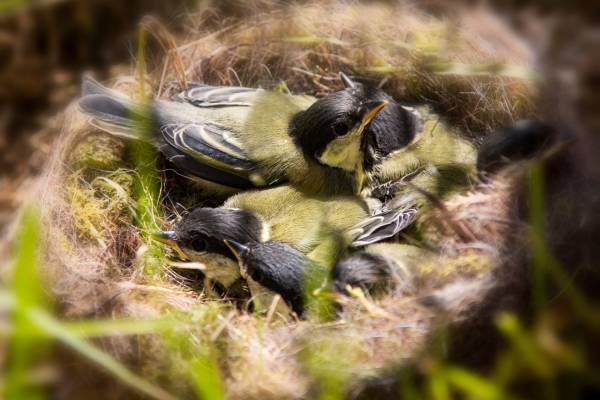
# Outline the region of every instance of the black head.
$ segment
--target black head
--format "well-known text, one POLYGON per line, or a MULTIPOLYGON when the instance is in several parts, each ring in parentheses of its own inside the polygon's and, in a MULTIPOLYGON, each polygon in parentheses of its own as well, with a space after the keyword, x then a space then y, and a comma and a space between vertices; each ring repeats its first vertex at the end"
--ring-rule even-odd
POLYGON ((345 80, 347 87, 343 90, 328 95, 316 101, 306 110, 297 114, 291 122, 290 132, 306 156, 319 162, 334 167, 339 166, 323 162, 322 157, 328 147, 334 140, 338 140, 352 133, 367 117, 371 117, 360 136, 360 150, 362 154, 363 169, 370 171, 377 160, 410 143, 416 132, 417 121, 414 114, 397 103, 381 89, 356 82, 345 80), (382 101, 386 104, 383 108, 378 108, 382 101), (373 115, 368 114, 375 111, 373 115))
POLYGON ((224 208, 196 208, 188 214, 178 223, 173 231, 162 232, 155 235, 158 239, 171 245, 182 255, 189 259, 194 259, 193 254, 206 252, 220 254, 235 260, 223 241, 232 240, 242 243, 256 242, 261 241, 262 223, 257 216, 252 213, 243 210, 224 208))
POLYGON ((360 252, 337 263, 332 272, 333 284, 333 288, 337 293, 347 294, 347 286, 359 288, 368 293, 374 296, 388 292, 394 288, 396 281, 393 275, 393 268, 389 260, 379 255, 367 252, 360 252))
POLYGON ((320 270, 320 266, 308 258, 302 253, 289 245, 276 241, 270 241, 263 243, 251 243, 243 245, 233 241, 227 241, 229 246, 240 262, 240 267, 255 281, 266 288, 280 295, 286 303, 298 316, 302 316, 304 312, 304 295, 306 276, 314 270, 320 270))
POLYGON ((511 163, 530 158, 548 149, 556 140, 556 131, 550 126, 540 122, 531 120, 522 120, 510 126, 501 128, 488 135, 484 140, 478 152, 477 163, 477 167, 480 172, 492 173, 511 163))

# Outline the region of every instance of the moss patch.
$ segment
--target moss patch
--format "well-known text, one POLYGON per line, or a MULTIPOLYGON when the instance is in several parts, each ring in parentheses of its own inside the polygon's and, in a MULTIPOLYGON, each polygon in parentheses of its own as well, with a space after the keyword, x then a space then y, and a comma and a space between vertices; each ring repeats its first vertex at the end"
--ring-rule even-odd
POLYGON ((75 170, 83 169, 104 170, 114 170, 125 165, 123 158, 125 149, 125 145, 117 139, 107 134, 99 133, 93 133, 85 136, 82 140, 75 144, 68 160, 70 166, 75 170))

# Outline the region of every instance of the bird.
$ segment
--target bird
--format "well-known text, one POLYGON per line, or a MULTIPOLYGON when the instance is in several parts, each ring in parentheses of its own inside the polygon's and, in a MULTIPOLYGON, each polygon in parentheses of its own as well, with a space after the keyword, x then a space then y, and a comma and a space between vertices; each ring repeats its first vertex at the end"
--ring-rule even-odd
POLYGON ((331 300, 339 299, 338 295, 347 295, 352 288, 359 288, 374 297, 398 288, 408 294, 416 292, 413 283, 413 279, 422 264, 432 257, 433 253, 415 246, 396 243, 384 243, 373 245, 338 262, 333 269, 328 267, 309 257, 291 245, 274 240, 244 244, 226 239, 225 243, 239 263, 241 274, 247 281, 252 295, 267 309, 277 304, 275 311, 284 316, 294 314, 300 318, 313 317, 328 318, 339 304, 334 304, 331 300), (280 297, 283 302, 276 302, 276 296, 280 297))
MULTIPOLYGON (((567 134, 559 136, 553 127, 541 121, 527 119, 518 121, 510 125, 501 126, 489 133, 483 139, 480 146, 476 151, 471 143, 463 139, 455 132, 442 130, 431 143, 414 149, 412 144, 401 150, 397 157, 406 160, 412 157, 422 160, 414 163, 421 166, 413 172, 401 172, 402 176, 398 181, 390 180, 386 184, 374 189, 372 195, 383 200, 383 208, 401 207, 410 204, 414 210, 416 221, 434 203, 440 203, 449 194, 468 186, 469 181, 476 178, 483 181, 506 168, 524 167, 520 162, 531 159, 545 152, 559 151, 562 147, 571 143, 571 137, 567 134), (418 152, 427 149, 439 155, 422 157, 418 152), (440 152, 435 148, 442 146, 445 150, 440 152)), ((357 287, 376 297, 397 287, 400 281, 403 290, 410 290, 412 277, 418 274, 418 267, 434 258, 434 252, 424 248, 404 243, 389 242, 372 244, 355 241, 354 245, 358 247, 367 244, 361 250, 339 261, 332 270, 332 278, 334 290, 339 293, 348 293, 347 287, 357 287)), ((396 164, 390 171, 396 172, 403 169, 396 164)))
POLYGON ((136 130, 136 122, 151 127, 153 143, 162 154, 177 167, 201 182, 217 185, 229 194, 240 190, 277 185, 286 182, 308 192, 334 194, 359 193, 370 184, 370 174, 381 161, 394 152, 411 142, 419 128, 419 116, 410 108, 400 104, 378 87, 357 82, 340 73, 345 88, 318 99, 307 95, 294 95, 257 88, 216 86, 193 83, 173 100, 156 100, 148 107, 115 90, 109 89, 89 78, 84 80, 79 108, 91 118, 91 123, 99 128, 115 135, 140 139, 141 135, 136 130))
POLYGON ((172 230, 161 231, 154 234, 154 238, 169 245, 181 259, 203 264, 206 277, 227 289, 241 278, 237 261, 225 245, 224 240, 233 241, 243 244, 265 242, 269 240, 276 240, 293 246, 312 259, 331 268, 353 242, 375 242, 387 239, 402 227, 401 223, 410 223, 403 213, 390 213, 383 215, 371 216, 367 202, 362 197, 353 195, 326 196, 303 192, 292 186, 284 185, 279 187, 242 192, 229 198, 222 206, 217 208, 201 207, 194 208, 177 223, 172 230))
POLYGON ((541 121, 533 120, 520 120, 511 125, 502 127, 496 130, 485 138, 479 149, 477 157, 477 169, 480 175, 491 175, 501 170, 505 167, 522 160, 530 159, 559 143, 561 144, 570 142, 570 137, 559 138, 555 128, 541 121))
POLYGON ((254 298, 258 298, 263 307, 268 308, 275 302, 275 296, 279 296, 283 301, 278 303, 275 311, 284 316, 294 313, 300 318, 306 317, 307 310, 315 299, 316 291, 327 286, 328 282, 329 269, 308 257, 297 249, 287 244, 277 241, 269 241, 262 243, 249 243, 245 245, 235 241, 227 240, 225 242, 238 261, 242 275, 246 278, 254 298))
POLYGON ((332 290, 336 293, 347 295, 352 288, 357 288, 375 298, 396 290, 406 294, 415 293, 414 279, 418 274, 419 267, 432 258, 434 254, 432 251, 413 245, 394 242, 384 242, 367 246, 336 263, 331 272, 332 290))
MULTIPOLYGON (((372 175, 373 184, 367 196, 369 198, 373 215, 395 214, 404 211, 406 218, 410 218, 411 223, 404 225, 403 229, 409 226, 417 227, 424 216, 443 199, 451 194, 470 188, 477 178, 476 165, 478 151, 474 142, 464 136, 461 131, 449 125, 426 106, 420 106, 415 109, 421 117, 422 127, 412 142, 391 154, 376 167, 372 175)), ((374 243, 366 241, 354 243, 359 246, 374 243)))

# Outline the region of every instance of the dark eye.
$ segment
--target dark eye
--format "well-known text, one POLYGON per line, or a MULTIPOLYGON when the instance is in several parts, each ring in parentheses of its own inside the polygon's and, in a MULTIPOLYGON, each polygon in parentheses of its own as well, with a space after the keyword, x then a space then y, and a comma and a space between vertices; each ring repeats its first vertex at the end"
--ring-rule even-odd
POLYGON ((206 250, 207 244, 205 240, 201 239, 195 239, 190 243, 190 247, 195 251, 200 252, 206 250))
POLYGON ((338 122, 332 126, 333 133, 337 136, 343 136, 347 134, 349 129, 348 130, 348 126, 346 122, 338 122))

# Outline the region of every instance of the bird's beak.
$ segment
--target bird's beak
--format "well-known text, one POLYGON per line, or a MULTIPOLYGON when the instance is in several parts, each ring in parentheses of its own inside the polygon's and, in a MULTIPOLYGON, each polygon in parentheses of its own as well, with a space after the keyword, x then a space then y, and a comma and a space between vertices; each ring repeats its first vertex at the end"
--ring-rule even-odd
POLYGON ((233 240, 224 240, 225 245, 229 248, 236 258, 240 264, 243 262, 242 253, 246 252, 248 249, 248 247, 244 245, 233 240))
POLYGON ((176 235, 175 231, 159 231, 152 234, 151 236, 153 239, 165 244, 172 248, 183 261, 188 261, 189 259, 181 249, 179 245, 176 240, 176 235))
POLYGON ((382 101, 377 101, 371 102, 367 104, 367 111, 362 118, 361 127, 366 127, 371 121, 388 103, 388 101, 384 100, 382 101))
POLYGON ((345 88, 355 88, 356 86, 356 85, 347 75, 342 72, 340 72, 339 75, 343 83, 345 88))

